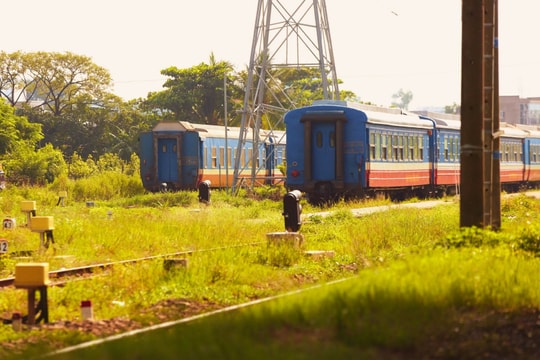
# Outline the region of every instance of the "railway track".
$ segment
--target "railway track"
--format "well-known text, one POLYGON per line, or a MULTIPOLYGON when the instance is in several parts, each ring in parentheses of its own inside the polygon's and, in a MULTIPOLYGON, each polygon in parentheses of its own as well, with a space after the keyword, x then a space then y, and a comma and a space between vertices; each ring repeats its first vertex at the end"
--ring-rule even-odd
MULTIPOLYGON (((63 285, 67 282, 60 279, 66 279, 72 277, 78 277, 91 274, 121 265, 131 265, 147 261, 185 256, 191 255, 195 253, 200 253, 237 248, 242 247, 259 245, 265 242, 252 242, 254 243, 241 244, 233 246, 211 248, 207 249, 181 251, 172 253, 151 256, 133 259, 124 260, 113 262, 109 262, 71 268, 55 270, 49 272, 49 279, 52 280, 51 286, 59 286, 63 285)), ((15 277, 7 277, 9 278, 0 279, 0 288, 5 288, 14 285, 15 277)))

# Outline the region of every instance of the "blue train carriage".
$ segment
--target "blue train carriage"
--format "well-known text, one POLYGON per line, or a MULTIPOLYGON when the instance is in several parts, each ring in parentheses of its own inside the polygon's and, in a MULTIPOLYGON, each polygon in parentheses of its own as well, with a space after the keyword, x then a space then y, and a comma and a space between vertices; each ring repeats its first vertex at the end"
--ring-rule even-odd
MULTIPOLYGON (((182 121, 160 122, 150 132, 142 133, 139 137, 139 149, 141 177, 145 189, 152 192, 167 190, 196 190, 200 181, 209 180, 213 188, 219 188, 231 186, 233 181, 236 151, 239 142, 240 128, 212 125, 198 124, 182 121)), ((258 167, 257 174, 274 184, 274 178, 282 177, 277 169, 283 164, 285 155, 284 132, 278 131, 270 132, 262 130, 260 134, 258 153, 258 167)), ((240 177, 250 177, 252 172, 253 146, 253 133, 249 130, 242 150, 240 160, 240 177)))
POLYGON ((326 101, 315 101, 313 105, 289 111, 285 116, 287 136, 287 186, 291 189, 297 189, 307 193, 311 202, 331 201, 338 197, 351 195, 356 196, 382 191, 394 196, 402 196, 401 192, 430 185, 429 144, 433 129, 433 122, 414 115, 403 114, 400 109, 386 109, 341 101, 326 101))
POLYGON ((263 179, 265 184, 270 184, 274 185, 279 184, 283 185, 285 183, 286 149, 286 134, 284 130, 261 130, 259 138, 260 144, 262 144, 261 158, 260 164, 264 171, 264 175, 263 179))
POLYGON ((428 112, 424 115, 421 115, 422 118, 432 120, 434 127, 433 134, 434 138, 430 145, 432 148, 432 187, 429 195, 436 197, 446 195, 454 195, 459 192, 460 176, 460 153, 461 149, 460 138, 461 123, 459 115, 428 112))
POLYGON ((198 130, 190 122, 177 121, 173 122, 161 121, 151 131, 140 134, 139 141, 140 172, 143 185, 145 189, 152 192, 168 190, 174 191, 185 189, 195 189, 201 179, 200 169, 202 148, 198 130))
MULTIPOLYGON (((516 125, 517 128, 526 132, 528 137, 524 141, 524 164, 525 162, 524 180, 529 188, 536 187, 540 184, 540 129, 536 126, 516 125)), ((505 151, 506 149, 500 149, 505 151)))
POLYGON ((511 124, 501 123, 500 128, 500 180, 502 189, 511 192, 517 191, 523 187, 525 179, 525 149, 527 141, 527 132, 511 124))
MULTIPOLYGON (((240 156, 238 177, 242 184, 248 186, 256 186, 264 184, 272 184, 278 182, 283 177, 278 169, 285 160, 285 143, 284 131, 260 130, 257 139, 257 150, 254 150, 254 135, 252 129, 246 129, 247 132, 240 156), (251 184, 254 167, 255 169, 255 184, 251 184)), ((227 137, 225 137, 225 127, 213 125, 197 125, 202 143, 202 158, 200 172, 202 179, 211 181, 212 187, 223 188, 232 186, 234 181, 234 169, 238 146, 241 133, 239 127, 227 127, 227 137)))

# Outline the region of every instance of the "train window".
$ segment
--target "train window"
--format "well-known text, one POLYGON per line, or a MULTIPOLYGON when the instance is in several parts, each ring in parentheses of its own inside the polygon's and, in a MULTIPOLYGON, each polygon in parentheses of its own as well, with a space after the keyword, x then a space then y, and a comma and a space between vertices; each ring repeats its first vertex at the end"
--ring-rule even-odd
POLYGON ((377 160, 381 160, 381 134, 377 134, 377 135, 375 138, 375 146, 376 156, 377 160))
POLYGON ((203 163, 204 165, 202 166, 206 167, 207 162, 207 158, 208 154, 207 153, 207 148, 205 145, 204 150, 203 159, 203 163))
POLYGON ((399 160, 403 161, 404 159, 404 138, 403 136, 399 136, 398 141, 399 156, 399 160))
POLYGON ((323 146, 323 135, 320 131, 316 133, 316 146, 320 148, 323 146))
POLYGON ((232 150, 229 146, 227 149, 227 167, 231 168, 232 162, 232 150))
POLYGON ((336 147, 335 146, 335 132, 330 132, 329 137, 329 146, 332 148, 336 147))
POLYGON ((384 160, 388 160, 388 151, 387 147, 388 137, 386 134, 382 134, 381 137, 382 144, 381 147, 381 159, 384 160))
POLYGON ((177 145, 175 144, 174 143, 172 151, 176 153, 177 151, 177 145))
POLYGON ((211 155, 212 159, 211 160, 212 168, 217 168, 217 151, 216 147, 211 147, 211 155))
POLYGON ((448 139, 445 135, 443 142, 443 159, 446 161, 450 160, 449 159, 448 139))
POLYGON ((422 161, 423 161, 424 157, 423 141, 423 137, 421 136, 420 135, 418 139, 419 153, 419 160, 422 161))
POLYGON ((369 144, 370 148, 370 152, 372 152, 371 159, 373 160, 377 159, 377 152, 378 154, 377 147, 377 135, 379 134, 371 132, 370 135, 369 144))
POLYGON ((370 132, 370 137, 369 135, 370 141, 369 139, 370 155, 370 159, 373 160, 376 158, 376 150, 375 152, 376 146, 375 142, 376 136, 376 134, 372 132, 370 132))
POLYGON ((162 153, 166 153, 167 151, 167 146, 168 145, 164 144, 162 146, 162 153))
POLYGON ((225 151, 224 147, 220 147, 219 150, 219 157, 220 155, 219 161, 220 167, 224 167, 225 165, 225 151))
POLYGON ((398 158, 398 153, 397 149, 398 141, 398 137, 397 135, 393 135, 391 139, 392 145, 391 143, 392 151, 392 160, 396 161, 398 158))
POLYGON ((249 166, 253 167, 254 163, 253 153, 253 149, 249 148, 248 151, 248 162, 249 166))

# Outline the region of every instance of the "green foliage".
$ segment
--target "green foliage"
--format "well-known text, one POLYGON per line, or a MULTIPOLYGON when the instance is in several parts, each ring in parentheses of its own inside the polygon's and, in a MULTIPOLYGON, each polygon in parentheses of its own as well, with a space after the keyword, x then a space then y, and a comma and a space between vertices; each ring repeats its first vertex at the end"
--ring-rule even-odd
POLYGON ((122 173, 124 166, 124 161, 117 156, 119 155, 108 153, 101 155, 97 162, 97 167, 100 172, 117 172, 122 173))
MULTIPOLYGON (((13 81, 0 84, 5 92, 19 94, 22 86, 32 96, 25 99, 18 98, 12 100, 18 102, 24 100, 27 106, 34 106, 58 116, 69 110, 81 97, 90 96, 97 100, 102 97, 103 91, 111 85, 111 76, 107 70, 94 64, 88 56, 74 54, 69 52, 62 53, 54 52, 45 52, 26 53, 18 52, 11 55, 2 52, 0 59, 0 65, 4 65, 4 61, 11 61, 12 67, 0 66, 5 72, 1 75, 9 76, 13 81)), ((13 101, 12 105, 17 104, 13 101)))
POLYGON ((518 248, 535 256, 540 257, 540 226, 536 224, 525 227, 522 229, 518 237, 518 248))
POLYGON ((176 192, 163 192, 147 194, 142 192, 127 198, 116 198, 110 201, 111 205, 120 207, 139 206, 154 208, 185 207, 192 206, 197 203, 197 193, 190 191, 180 191, 176 192))
POLYGON ((94 161, 92 156, 89 156, 85 162, 80 155, 76 151, 71 157, 69 164, 68 176, 73 179, 77 179, 86 178, 97 172, 98 168, 94 161))
MULTIPOLYGON (((106 170, 87 179, 73 180, 64 175, 57 177, 50 187, 13 187, 2 193, 0 209, 22 218, 18 205, 22 199, 36 200, 40 214, 55 216, 55 254, 36 255, 32 260, 49 262, 52 270, 89 263, 120 260, 190 250, 209 250, 190 254, 188 268, 169 271, 157 259, 135 266, 118 266, 104 276, 70 283, 64 287, 51 287, 49 293, 50 317, 55 321, 78 322, 79 300, 92 298, 98 320, 128 317, 146 324, 181 318, 202 311, 296 290, 314 284, 325 285, 298 296, 291 296, 229 315, 213 317, 169 328, 157 335, 142 336, 122 343, 113 356, 110 347, 89 350, 91 355, 74 353, 72 358, 145 358, 146 352, 152 356, 206 358, 210 352, 217 358, 289 357, 326 358, 386 358, 388 354, 432 355, 421 351, 424 343, 440 336, 450 342, 448 328, 463 331, 465 318, 459 315, 464 311, 473 313, 475 322, 487 313, 540 307, 540 290, 538 286, 538 248, 540 230, 535 224, 538 201, 529 199, 503 206, 514 214, 529 214, 522 217, 503 216, 503 228, 509 224, 511 228, 500 232, 478 229, 459 229, 459 207, 454 202, 431 209, 398 208, 356 217, 344 202, 312 218, 307 216, 320 209, 304 206, 305 221, 301 231, 305 238, 304 247, 271 246, 267 233, 282 230, 281 200, 255 199, 253 194, 244 191, 234 196, 224 191, 213 191, 210 206, 198 204, 195 192, 144 194, 129 190, 140 186, 139 178, 106 170), (69 189, 68 207, 55 206, 56 192, 60 189, 69 189), (304 250, 330 250, 336 255, 317 259, 305 255, 304 250), (181 302, 188 309, 169 308, 163 304, 181 302), (85 206, 84 200, 101 200, 92 207, 85 206), (331 285, 327 283, 352 276, 350 280, 331 285)), ((36 237, 25 226, 0 234, 9 238, 14 251, 38 246, 36 237)), ((79 330, 62 333, 52 330, 35 336, 49 345, 55 341, 65 344, 86 340, 79 330)), ((6 290, 0 300, 0 312, 7 312, 27 300, 24 292, 6 290)), ((14 260, 0 259, 1 274, 13 273, 14 260)), ((28 336, 0 330, 0 339, 13 341, 28 336)), ((257 194, 275 195, 268 188, 257 194)), ((486 337, 487 327, 480 332, 483 342, 486 337)), ((37 349, 37 342, 32 337, 32 348, 37 349)))
MULTIPOLYGON (((173 119, 209 124, 223 124, 223 89, 224 77, 232 71, 232 65, 226 61, 217 62, 211 55, 210 64, 202 63, 187 69, 180 69, 173 66, 162 70, 161 74, 170 78, 164 83, 165 90, 151 94, 145 106, 152 109, 158 109, 166 114, 171 114, 173 119)), ((232 101, 227 107, 233 111, 235 105, 232 101)), ((233 89, 227 89, 235 94, 239 93, 233 89)), ((231 83, 228 87, 234 88, 235 84, 231 83)))
POLYGON ((507 235, 486 229, 482 229, 475 227, 471 227, 469 228, 461 228, 459 232, 453 233, 447 236, 445 240, 441 242, 441 245, 450 248, 473 247, 479 248, 485 246, 494 247, 506 242, 507 242, 507 235))
POLYGON ((399 89, 397 93, 393 94, 392 97, 394 100, 391 105, 402 109, 407 110, 409 105, 413 98, 413 94, 410 90, 408 91, 404 91, 403 89, 399 89))
POLYGON ((106 171, 84 179, 81 179, 75 183, 72 190, 71 197, 76 201, 83 201, 100 199, 107 200, 122 198, 127 198, 144 193, 141 180, 137 177, 127 175, 110 171, 106 171))
POLYGON ((53 181, 67 171, 67 166, 61 152, 55 149, 49 144, 35 151, 27 148, 21 148, 8 159, 4 162, 9 182, 14 185, 29 184, 45 184, 53 181))
POLYGON ((0 97, 0 158, 8 157, 16 153, 19 149, 28 148, 33 149, 36 145, 43 137, 41 130, 41 125, 30 123, 26 117, 15 115, 14 108, 6 104, 4 99, 0 97))

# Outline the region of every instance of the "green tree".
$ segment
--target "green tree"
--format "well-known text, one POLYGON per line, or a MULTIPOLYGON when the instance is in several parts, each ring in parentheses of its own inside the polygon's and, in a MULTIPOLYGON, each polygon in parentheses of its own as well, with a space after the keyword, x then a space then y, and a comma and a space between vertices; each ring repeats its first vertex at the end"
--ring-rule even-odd
POLYGON ((404 91, 403 89, 399 89, 398 92, 392 95, 393 103, 392 101, 392 106, 393 106, 406 110, 408 110, 409 105, 413 98, 413 94, 410 90, 408 91, 404 91))
POLYGON ((445 108, 445 113, 450 114, 460 114, 461 106, 454 102, 452 105, 446 105, 445 108))
POLYGON ((95 163, 91 157, 85 161, 76 151, 72 156, 68 164, 68 177, 72 179, 77 179, 86 178, 97 172, 97 167, 95 163))
MULTIPOLYGON (((167 90, 151 93, 146 101, 146 108, 151 111, 157 111, 165 118, 209 124, 223 124, 224 114, 224 88, 224 77, 233 72, 232 64, 224 61, 217 62, 212 54, 209 64, 203 63, 187 69, 180 69, 174 66, 165 69, 160 72, 169 78, 163 85, 167 90)), ((234 87, 234 81, 228 79, 229 86, 234 87)), ((230 105, 229 109, 234 108, 230 105)))
POLYGON ((58 177, 67 172, 67 167, 62 154, 59 150, 55 149, 49 144, 35 151, 26 147, 21 147, 8 158, 5 163, 10 182, 17 184, 23 184, 40 185, 52 182, 58 177))
POLYGON ((18 116, 14 114, 14 108, 5 103, 4 99, 0 99, 0 157, 6 157, 17 151, 21 148, 35 149, 36 144, 43 138, 41 131, 41 125, 30 123, 26 117, 22 116, 18 116))
POLYGON ((0 95, 9 101, 12 106, 18 105, 33 108, 38 108, 42 111, 46 111, 58 116, 64 113, 80 102, 79 97, 84 96, 88 100, 93 102, 102 98, 112 86, 112 81, 109 71, 93 63, 90 57, 74 54, 70 52, 61 53, 55 52, 39 52, 29 53, 17 52, 9 54, 4 52, 0 52, 0 95))
POLYGON ((20 52, 8 53, 1 51, 0 54, 0 98, 4 98, 12 106, 24 104, 29 104, 37 89, 37 79, 32 76, 31 65, 32 56, 26 53, 20 52))

